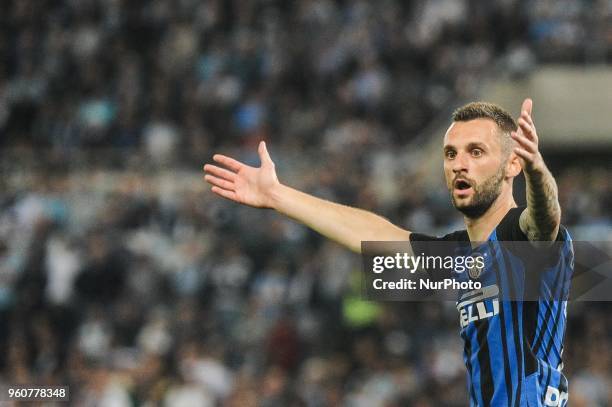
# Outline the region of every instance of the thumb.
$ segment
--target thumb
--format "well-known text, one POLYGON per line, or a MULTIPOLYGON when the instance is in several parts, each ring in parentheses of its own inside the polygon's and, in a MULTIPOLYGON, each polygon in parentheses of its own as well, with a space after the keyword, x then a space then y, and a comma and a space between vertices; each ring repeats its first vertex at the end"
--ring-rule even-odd
POLYGON ((258 150, 259 156, 262 164, 271 165, 269 164, 274 165, 274 164, 267 150, 267 149, 266 145, 264 141, 259 142, 258 150))

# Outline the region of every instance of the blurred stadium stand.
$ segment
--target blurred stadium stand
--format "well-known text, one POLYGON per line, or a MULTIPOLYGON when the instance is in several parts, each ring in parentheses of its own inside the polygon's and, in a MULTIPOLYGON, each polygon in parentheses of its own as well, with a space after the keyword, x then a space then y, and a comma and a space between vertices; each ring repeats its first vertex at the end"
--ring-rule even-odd
MULTIPOLYGON (((551 64, 568 70, 609 72, 592 97, 610 103, 612 48, 612 1, 503 0, 499 2, 458 0, 378 1, 282 0, 64 0, 10 0, 0 2, 0 263, 0 361, 0 382, 70 385, 73 404, 89 406, 167 405, 172 406, 463 406, 468 401, 455 304, 370 303, 359 300, 359 257, 268 211, 245 208, 214 198, 202 180, 201 166, 218 150, 257 165, 256 142, 267 139, 283 181, 322 197, 373 210, 410 229, 442 233, 462 225, 441 182, 431 187, 436 150, 452 109, 464 101, 486 96, 484 79, 529 96, 532 80, 551 64)), ((565 225, 582 240, 612 240, 611 132, 596 133, 589 118, 605 112, 600 105, 578 104, 561 114, 553 110, 557 103, 569 106, 559 93, 550 101, 544 92, 535 99, 535 116, 549 114, 588 132, 578 148, 543 151, 558 181, 565 225)), ((564 358, 573 406, 612 405, 611 304, 571 303, 564 358)))

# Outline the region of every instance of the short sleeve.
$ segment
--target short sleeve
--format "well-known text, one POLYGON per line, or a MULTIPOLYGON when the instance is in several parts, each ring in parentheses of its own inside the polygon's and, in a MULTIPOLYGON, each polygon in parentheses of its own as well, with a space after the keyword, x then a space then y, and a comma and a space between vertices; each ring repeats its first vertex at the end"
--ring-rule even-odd
POLYGON ((536 248, 526 243, 515 243, 518 242, 528 242, 529 240, 526 234, 520 229, 520 217, 525 207, 518 207, 511 209, 496 228, 497 241, 508 242, 503 246, 517 253, 522 257, 526 259, 531 259, 527 262, 535 264, 539 267, 548 267, 557 263, 563 252, 569 244, 571 247, 571 238, 566 228, 562 225, 560 225, 555 242, 550 248, 536 248))
MULTIPOLYGON (((527 241, 529 240, 526 234, 520 229, 520 217, 525 208, 526 207, 519 207, 515 208, 512 208, 496 228, 497 239, 501 241, 527 241)), ((564 226, 560 225, 555 242, 564 242, 568 240, 569 234, 564 226)))
POLYGON ((510 208, 510 210, 502 220, 496 229, 497 239, 501 241, 528 241, 528 237, 524 234, 520 228, 520 218, 521 214, 525 208, 524 207, 510 208))

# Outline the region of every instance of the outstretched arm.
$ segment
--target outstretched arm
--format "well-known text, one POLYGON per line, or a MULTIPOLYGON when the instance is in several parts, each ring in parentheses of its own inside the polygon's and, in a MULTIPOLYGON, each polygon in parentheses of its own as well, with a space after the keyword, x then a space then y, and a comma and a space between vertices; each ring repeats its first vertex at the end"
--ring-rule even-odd
POLYGON ((280 183, 277 177, 274 164, 268 153, 264 142, 260 142, 258 150, 261 161, 260 168, 252 167, 226 156, 217 154, 212 159, 226 168, 210 164, 204 165, 205 180, 212 185, 212 192, 227 199, 243 204, 260 208, 271 208, 303 224, 356 252, 361 252, 361 241, 409 241, 410 232, 396 226, 384 218, 368 211, 335 203, 309 195, 280 183))
POLYGON ((561 211, 558 199, 558 192, 556 182, 544 162, 538 148, 538 138, 534 123, 531 116, 533 102, 527 98, 523 103, 521 110, 521 115, 518 121, 519 130, 511 134, 517 145, 514 150, 519 157, 526 181, 526 187, 527 207, 520 216, 520 228, 526 234, 530 241, 552 241, 556 239, 560 223, 561 211))

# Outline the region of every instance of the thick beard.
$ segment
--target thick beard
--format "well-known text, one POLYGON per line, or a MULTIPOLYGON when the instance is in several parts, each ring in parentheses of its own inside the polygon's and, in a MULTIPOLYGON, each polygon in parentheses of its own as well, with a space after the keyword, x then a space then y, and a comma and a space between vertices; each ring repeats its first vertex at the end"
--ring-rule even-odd
POLYGON ((454 196, 451 191, 452 202, 455 208, 461 212, 465 216, 470 219, 478 219, 489 209, 501 193, 502 185, 505 175, 505 171, 503 165, 498 172, 486 180, 480 185, 472 185, 474 192, 472 200, 468 205, 458 207, 454 196))

